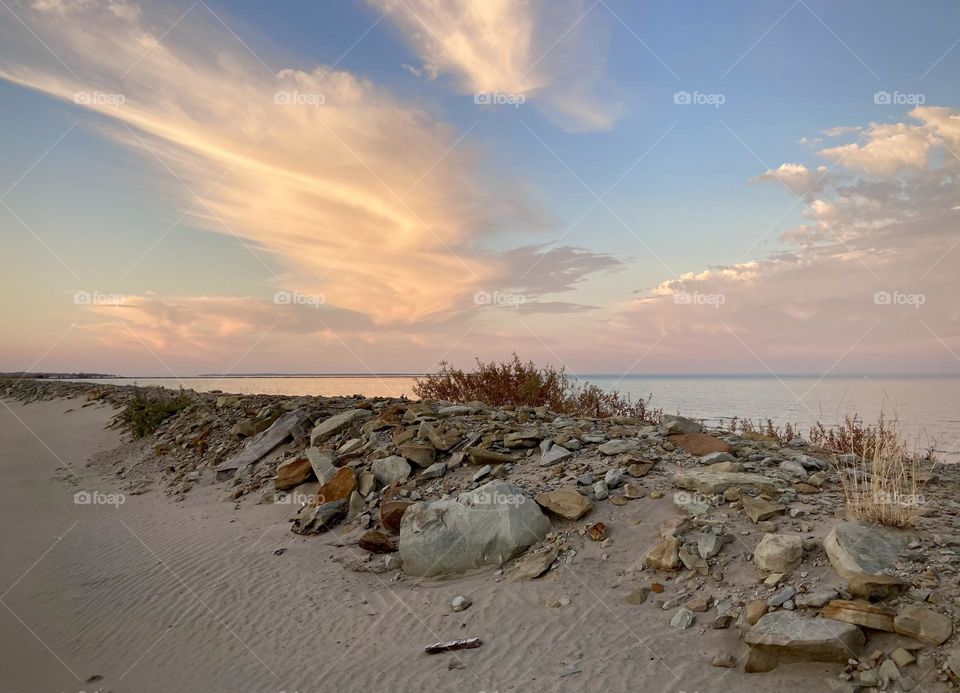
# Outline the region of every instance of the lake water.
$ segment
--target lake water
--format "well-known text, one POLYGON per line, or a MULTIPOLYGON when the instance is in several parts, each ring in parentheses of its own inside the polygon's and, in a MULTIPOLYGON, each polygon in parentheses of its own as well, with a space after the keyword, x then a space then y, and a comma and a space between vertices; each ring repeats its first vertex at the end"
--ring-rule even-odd
MULTIPOLYGON (((896 417, 906 435, 922 449, 934 446, 945 458, 957 459, 960 451, 960 376, 726 376, 624 376, 597 375, 580 377, 606 389, 615 389, 636 399, 650 397, 651 406, 662 409, 666 413, 678 413, 716 423, 735 417, 763 421, 769 418, 777 424, 797 423, 803 435, 817 420, 829 426, 842 422, 847 415, 857 415, 866 422, 875 421, 882 412, 888 419, 896 417)), ((265 376, 261 377, 147 378, 102 379, 97 382, 183 387, 200 391, 221 390, 232 393, 329 396, 361 394, 367 396, 412 397, 413 378, 409 376, 265 376)))

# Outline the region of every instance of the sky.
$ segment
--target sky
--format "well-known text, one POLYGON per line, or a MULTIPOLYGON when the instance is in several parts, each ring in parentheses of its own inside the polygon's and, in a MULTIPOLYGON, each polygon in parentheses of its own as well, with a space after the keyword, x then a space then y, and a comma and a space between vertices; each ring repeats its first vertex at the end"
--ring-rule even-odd
POLYGON ((201 373, 414 372, 511 356, 566 365, 573 373, 960 373, 960 5, 950 0, 921 2, 794 0, 664 3, 607 0, 411 0, 250 1, 4 0, 0 4, 0 252, 6 260, 0 279, 0 369, 184 376, 201 373))

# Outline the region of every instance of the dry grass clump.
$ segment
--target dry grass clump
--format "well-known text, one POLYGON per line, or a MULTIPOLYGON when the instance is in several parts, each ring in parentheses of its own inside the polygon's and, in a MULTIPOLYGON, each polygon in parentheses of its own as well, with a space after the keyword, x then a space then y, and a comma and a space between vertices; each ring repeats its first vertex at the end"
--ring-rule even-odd
POLYGON ((523 363, 515 352, 511 361, 486 363, 476 359, 475 369, 471 373, 455 368, 446 362, 441 362, 439 371, 417 378, 413 387, 414 394, 423 399, 442 400, 459 403, 478 401, 494 406, 545 406, 557 413, 579 416, 603 418, 611 416, 631 417, 646 421, 659 422, 662 411, 648 408, 649 400, 634 400, 615 391, 607 392, 592 383, 577 384, 567 374, 564 367, 558 368, 549 364, 542 368, 530 361, 523 363))
POLYGON ((841 454, 852 454, 868 458, 879 449, 899 444, 900 436, 894 425, 887 421, 882 412, 875 424, 865 424, 858 416, 846 416, 844 423, 828 428, 819 422, 810 429, 810 442, 841 454))
POLYGON ((884 429, 884 434, 871 436, 865 440, 864 455, 854 455, 854 461, 840 465, 840 478, 844 493, 848 514, 851 518, 894 527, 909 527, 914 525, 924 502, 923 483, 919 478, 918 457, 908 451, 899 432, 888 424, 884 429))

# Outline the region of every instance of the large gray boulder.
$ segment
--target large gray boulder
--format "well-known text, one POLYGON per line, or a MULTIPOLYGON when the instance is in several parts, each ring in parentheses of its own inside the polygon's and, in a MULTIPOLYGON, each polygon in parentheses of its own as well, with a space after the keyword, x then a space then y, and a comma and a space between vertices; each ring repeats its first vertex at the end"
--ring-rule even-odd
POLYGON ((857 626, 830 619, 804 617, 790 611, 777 611, 764 615, 746 634, 743 639, 751 648, 744 668, 746 672, 765 672, 774 669, 778 664, 794 661, 844 662, 857 656, 866 639, 857 626))
POLYGON ((502 481, 492 481, 471 492, 461 494, 457 500, 440 500, 429 503, 416 503, 404 513, 400 530, 400 551, 405 573, 412 576, 429 577, 461 573, 488 565, 500 565, 521 554, 530 546, 544 538, 551 528, 550 521, 535 502, 524 494, 521 488, 502 481))
POLYGON ((897 563, 900 554, 911 540, 907 533, 885 527, 854 521, 848 521, 836 525, 824 539, 824 547, 831 564, 839 575, 848 581, 850 592, 860 597, 889 597, 901 590, 906 584, 903 578, 897 575, 897 563))

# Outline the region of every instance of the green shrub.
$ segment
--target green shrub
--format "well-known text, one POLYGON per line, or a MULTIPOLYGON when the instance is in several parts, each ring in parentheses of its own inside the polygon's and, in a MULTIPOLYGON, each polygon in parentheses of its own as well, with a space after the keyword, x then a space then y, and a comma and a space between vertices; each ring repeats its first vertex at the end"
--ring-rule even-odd
POLYGON ((133 397, 127 402, 119 417, 121 429, 131 434, 133 438, 137 439, 145 437, 157 429, 162 422, 191 404, 192 400, 182 389, 176 394, 158 388, 146 392, 134 386, 133 397))

